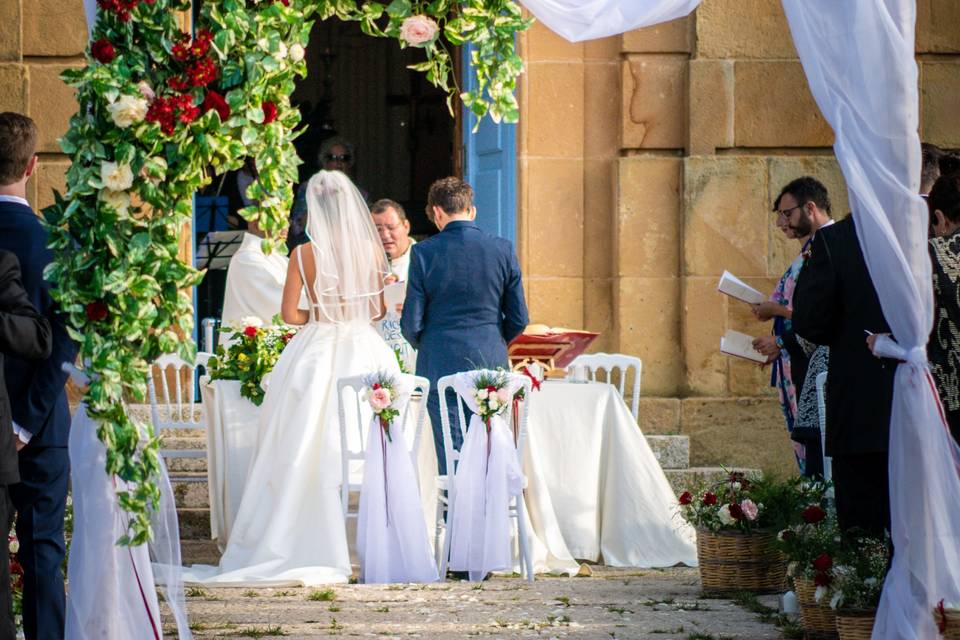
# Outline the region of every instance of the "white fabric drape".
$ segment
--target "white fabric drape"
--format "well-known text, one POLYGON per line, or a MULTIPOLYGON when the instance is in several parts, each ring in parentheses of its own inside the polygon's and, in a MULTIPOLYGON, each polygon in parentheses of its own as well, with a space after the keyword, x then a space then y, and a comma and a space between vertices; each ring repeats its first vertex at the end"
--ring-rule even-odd
MULTIPOLYGON (((523 474, 511 431, 503 414, 491 418, 489 435, 483 420, 476 414, 478 407, 474 395, 476 372, 458 373, 454 381, 454 389, 474 414, 471 418, 461 451, 455 477, 456 489, 450 516, 451 549, 449 566, 452 571, 467 571, 471 581, 481 580, 488 572, 512 569, 512 527, 509 506, 512 497, 522 495, 524 481, 523 474)), ((523 384, 523 376, 511 374, 505 387, 511 397, 523 384)))
MULTIPOLYGON (((930 610, 939 599, 960 602, 960 519, 954 507, 960 499, 957 453, 939 411, 939 403, 926 362, 925 349, 932 323, 932 283, 926 248, 927 212, 917 195, 920 164, 917 69, 914 58, 915 0, 783 0, 786 16, 814 98, 836 136, 834 150, 844 174, 863 252, 886 318, 899 342, 902 363, 896 374, 891 423, 889 473, 894 561, 886 581, 873 638, 936 638, 930 610)), ((537 18, 571 41, 611 35, 686 14, 697 5, 689 0, 520 0, 537 18)))
MULTIPOLYGON (((426 525, 420 511, 420 492, 412 458, 401 420, 391 420, 389 438, 382 430, 379 417, 373 416, 370 423, 364 454, 363 478, 360 496, 357 529, 357 551, 360 561, 362 583, 421 583, 438 581, 438 574, 426 525)), ((394 403, 403 416, 409 396, 409 391, 398 389, 400 396, 394 403)))

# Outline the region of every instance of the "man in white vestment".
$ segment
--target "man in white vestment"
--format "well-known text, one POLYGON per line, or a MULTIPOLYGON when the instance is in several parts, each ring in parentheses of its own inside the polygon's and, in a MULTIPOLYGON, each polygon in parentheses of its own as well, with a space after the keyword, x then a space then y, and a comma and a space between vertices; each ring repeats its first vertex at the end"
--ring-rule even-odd
MULTIPOLYGON (((410 224, 402 205, 390 199, 380 199, 371 206, 371 212, 378 234, 387 254, 391 271, 399 282, 406 282, 408 278, 411 248, 417 242, 409 236, 410 224)), ((378 324, 378 329, 386 342, 399 356, 405 371, 414 373, 416 364, 416 351, 402 336, 400 328, 400 316, 402 312, 402 302, 392 305, 388 303, 386 316, 378 324)))
POLYGON ((287 270, 288 258, 277 251, 266 256, 261 247, 262 232, 256 222, 249 222, 247 232, 243 234, 242 244, 231 260, 228 268, 221 324, 224 328, 237 324, 243 317, 254 316, 258 317, 266 324, 270 324, 272 317, 280 313, 282 294, 287 270))

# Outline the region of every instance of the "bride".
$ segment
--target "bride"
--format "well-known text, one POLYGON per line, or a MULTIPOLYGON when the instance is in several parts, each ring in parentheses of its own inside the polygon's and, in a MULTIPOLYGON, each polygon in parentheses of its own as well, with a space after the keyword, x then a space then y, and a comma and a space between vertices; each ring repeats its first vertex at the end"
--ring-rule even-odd
POLYGON ((336 383, 339 377, 382 371, 400 374, 396 358, 371 324, 384 315, 382 296, 384 280, 390 273, 384 252, 365 202, 352 182, 340 171, 319 171, 307 185, 307 234, 310 241, 292 251, 283 293, 282 316, 288 324, 305 325, 288 344, 270 375, 259 424, 259 440, 235 523, 219 567, 195 566, 184 572, 184 581, 231 585, 312 585, 347 581, 352 573, 339 489, 341 469, 336 383), (302 287, 306 289, 311 310, 297 309, 302 287))

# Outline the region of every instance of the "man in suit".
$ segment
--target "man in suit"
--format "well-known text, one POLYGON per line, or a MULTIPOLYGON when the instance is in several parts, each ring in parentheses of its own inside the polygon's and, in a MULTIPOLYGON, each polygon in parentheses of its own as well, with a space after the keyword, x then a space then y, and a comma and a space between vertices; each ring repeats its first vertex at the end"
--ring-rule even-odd
POLYGON ((26 638, 42 640, 63 638, 64 628, 65 595, 61 567, 64 557, 64 520, 69 472, 68 443, 70 416, 65 389, 67 375, 60 370, 63 362, 74 362, 77 349, 70 339, 43 276, 44 269, 53 259, 47 245, 47 233, 25 199, 27 179, 35 172, 37 129, 32 120, 18 113, 0 113, 0 249, 14 253, 19 260, 23 284, 30 302, 50 323, 52 331, 52 353, 47 359, 31 362, 11 357, 4 360, 4 372, 19 455, 20 482, 11 486, 10 492, 17 514, 18 558, 24 570, 23 621, 26 638))
MULTIPOLYGON (((19 263, 15 255, 7 251, 0 251, 0 521, 4 534, 0 536, 0 558, 7 558, 9 554, 7 533, 13 520, 14 507, 10 497, 9 486, 19 482, 17 448, 10 415, 10 402, 3 374, 3 362, 5 356, 27 359, 44 359, 50 356, 52 344, 50 323, 31 305, 21 282, 19 263)), ((4 560, 0 562, 0 638, 14 638, 16 634, 12 608, 11 584, 9 562, 4 560)))
MULTIPOLYGON (((429 190, 427 212, 440 233, 412 247, 406 296, 401 319, 402 336, 418 351, 416 374, 430 379, 432 387, 428 400, 428 408, 433 428, 440 473, 446 473, 439 402, 436 385, 440 377, 455 373, 480 368, 508 367, 507 344, 524 330, 528 322, 528 317, 519 265, 511 242, 482 232, 474 222, 476 215, 471 186, 458 178, 448 177, 435 182, 429 190)), ((447 397, 454 448, 459 450, 463 435, 457 428, 455 396, 450 392, 447 397)))
POLYGON ((885 333, 890 332, 857 239, 854 216, 850 215, 846 219, 819 230, 814 237, 810 253, 802 269, 793 298, 793 330, 802 337, 830 348, 826 394, 826 453, 833 458, 833 478, 838 519, 842 530, 858 529, 866 533, 880 534, 890 526, 889 493, 887 466, 889 432, 895 363, 874 358, 865 341, 866 333, 885 333))

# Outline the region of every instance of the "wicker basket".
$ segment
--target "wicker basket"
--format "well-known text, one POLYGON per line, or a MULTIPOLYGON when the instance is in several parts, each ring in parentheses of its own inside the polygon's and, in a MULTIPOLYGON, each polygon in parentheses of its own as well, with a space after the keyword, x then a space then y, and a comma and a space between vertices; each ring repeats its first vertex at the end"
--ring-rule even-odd
POLYGON ((935 608, 933 612, 934 619, 938 627, 945 630, 941 632, 941 636, 947 640, 960 640, 960 610, 948 608, 941 611, 935 608))
POLYGON ((828 606, 817 603, 814 597, 816 588, 812 580, 795 576, 794 580, 796 593, 800 609, 802 623, 808 638, 837 638, 836 612, 828 606))
POLYGON ((840 640, 870 640, 871 638, 876 614, 876 609, 865 610, 859 609, 841 609, 836 612, 836 627, 840 640))
POLYGON ((698 561, 702 587, 705 594, 712 595, 730 594, 739 591, 750 591, 756 593, 778 593, 785 590, 786 566, 785 556, 775 547, 775 535, 767 532, 746 533, 737 531, 721 531, 716 533, 700 528, 697 533, 698 561))

